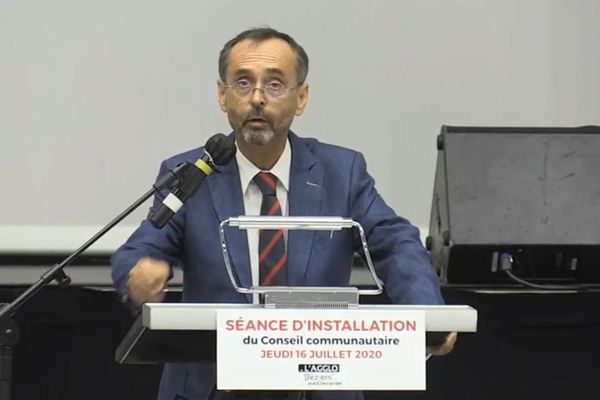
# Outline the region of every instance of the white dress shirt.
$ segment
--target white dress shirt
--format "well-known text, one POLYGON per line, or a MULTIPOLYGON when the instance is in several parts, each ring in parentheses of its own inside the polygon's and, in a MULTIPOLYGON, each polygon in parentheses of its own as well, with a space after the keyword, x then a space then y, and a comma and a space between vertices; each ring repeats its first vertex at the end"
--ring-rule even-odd
MULTIPOLYGON (((241 188, 243 196, 245 215, 250 215, 255 216, 260 214, 262 199, 262 194, 259 188, 253 181, 254 176, 260 172, 269 172, 273 174, 278 178, 276 190, 277 199, 280 203, 281 207, 282 216, 288 216, 288 196, 291 162, 291 152, 289 140, 287 140, 283 152, 278 160, 271 170, 265 171, 258 168, 238 150, 235 155, 240 177, 241 188)), ((255 229, 247 230, 249 254, 251 269, 252 281, 253 285, 259 285, 259 230, 255 229)), ((254 295, 254 303, 258 303, 258 296, 254 295)))

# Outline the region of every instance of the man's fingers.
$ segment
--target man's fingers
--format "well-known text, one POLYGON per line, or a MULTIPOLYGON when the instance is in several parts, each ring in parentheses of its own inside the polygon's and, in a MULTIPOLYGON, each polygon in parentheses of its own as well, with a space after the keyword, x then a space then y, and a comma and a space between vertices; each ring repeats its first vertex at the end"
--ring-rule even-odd
POLYGON ((162 288, 159 292, 154 294, 147 298, 146 302, 162 302, 164 299, 166 295, 166 291, 163 289, 162 288))
POLYGON ((129 273, 127 285, 129 298, 137 304, 141 304, 147 301, 162 301, 165 295, 164 292, 170 271, 169 265, 164 261, 148 258, 142 258, 136 264, 129 273))
POLYGON ((442 344, 438 346, 430 348, 429 351, 432 354, 438 356, 445 355, 451 352, 455 345, 457 338, 457 332, 453 332, 448 334, 442 344))

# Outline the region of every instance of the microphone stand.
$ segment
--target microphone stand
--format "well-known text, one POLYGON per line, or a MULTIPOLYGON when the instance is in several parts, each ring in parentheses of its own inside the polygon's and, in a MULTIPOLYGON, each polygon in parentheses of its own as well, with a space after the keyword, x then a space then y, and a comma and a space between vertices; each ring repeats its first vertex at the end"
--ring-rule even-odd
POLYGON ((153 187, 109 223, 63 261, 53 266, 43 274, 41 278, 11 302, 3 305, 0 309, 0 400, 10 400, 11 396, 12 364, 13 348, 19 341, 19 330, 15 321, 11 318, 20 307, 34 296, 43 288, 55 280, 60 287, 67 287, 71 282, 71 278, 64 273, 63 268, 71 263, 94 243, 136 209, 156 192, 181 179, 194 164, 184 162, 177 165, 155 183, 153 187))

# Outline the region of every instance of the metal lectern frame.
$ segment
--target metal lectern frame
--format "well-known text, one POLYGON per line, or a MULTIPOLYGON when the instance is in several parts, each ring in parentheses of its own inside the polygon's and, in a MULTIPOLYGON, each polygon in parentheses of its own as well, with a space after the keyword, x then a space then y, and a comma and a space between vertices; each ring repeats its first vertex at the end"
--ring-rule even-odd
POLYGON ((221 222, 219 229, 222 251, 227 272, 232 285, 237 292, 244 294, 258 294, 263 296, 265 308, 353 308, 358 307, 360 295, 377 295, 383 293, 383 286, 375 271, 368 247, 363 227, 357 222, 347 218, 328 216, 299 216, 240 216, 227 219, 221 222), (242 229, 276 229, 299 230, 315 230, 338 231, 342 229, 354 228, 358 230, 362 247, 369 271, 377 289, 359 289, 355 287, 312 287, 262 286, 242 287, 236 279, 232 269, 226 242, 224 227, 228 225, 242 229))

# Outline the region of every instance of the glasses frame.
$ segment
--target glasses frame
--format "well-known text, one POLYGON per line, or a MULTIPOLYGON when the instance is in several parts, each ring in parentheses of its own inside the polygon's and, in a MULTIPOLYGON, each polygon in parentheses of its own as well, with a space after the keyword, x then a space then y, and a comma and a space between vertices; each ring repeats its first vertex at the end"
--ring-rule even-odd
POLYGON ((288 88, 284 88, 282 94, 278 96, 274 96, 267 91, 266 87, 260 87, 255 84, 251 86, 248 92, 244 94, 240 94, 236 88, 239 88, 233 84, 229 85, 222 81, 224 89, 232 89, 235 94, 240 97, 247 97, 253 95, 256 90, 262 91, 263 96, 267 97, 272 100, 280 100, 288 96, 292 91, 297 89, 303 85, 301 84, 297 84, 292 87, 288 88))

